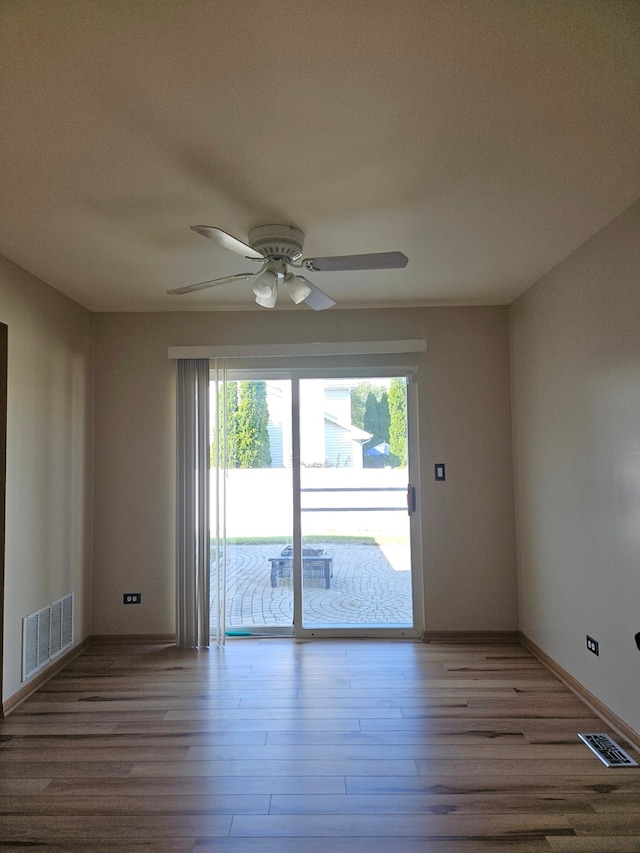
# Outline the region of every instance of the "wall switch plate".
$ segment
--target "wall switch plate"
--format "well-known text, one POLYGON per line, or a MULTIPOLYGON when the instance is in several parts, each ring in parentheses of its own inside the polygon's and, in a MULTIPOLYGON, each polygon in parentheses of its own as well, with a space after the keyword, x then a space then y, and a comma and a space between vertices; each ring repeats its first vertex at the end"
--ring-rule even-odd
POLYGON ((445 467, 444 463, 436 463, 434 467, 435 473, 435 481, 445 481, 445 467))
POLYGON ((586 644, 589 651, 598 656, 599 656, 599 643, 594 639, 588 635, 586 637, 586 644))
POLYGON ((141 604, 141 593, 124 593, 123 596, 123 604, 141 604))

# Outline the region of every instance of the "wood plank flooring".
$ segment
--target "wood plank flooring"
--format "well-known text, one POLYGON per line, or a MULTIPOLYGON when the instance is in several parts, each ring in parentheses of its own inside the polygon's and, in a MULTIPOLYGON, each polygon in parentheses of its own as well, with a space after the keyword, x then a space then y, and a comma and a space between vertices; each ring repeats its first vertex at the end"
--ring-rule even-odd
POLYGON ((0 849, 56 851, 213 851, 225 853, 437 853, 565 851, 572 853, 640 851, 640 768, 608 769, 577 739, 577 731, 608 731, 607 727, 521 645, 450 645, 378 640, 237 639, 224 649, 178 650, 174 646, 96 643, 0 723, 0 849))

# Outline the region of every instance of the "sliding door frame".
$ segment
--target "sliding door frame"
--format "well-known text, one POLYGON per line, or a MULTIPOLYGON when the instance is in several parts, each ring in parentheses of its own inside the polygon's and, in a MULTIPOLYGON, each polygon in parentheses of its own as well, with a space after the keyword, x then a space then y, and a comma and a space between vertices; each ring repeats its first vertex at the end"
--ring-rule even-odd
POLYGON ((233 359, 225 374, 228 380, 270 380, 285 379, 291 381, 292 399, 291 403, 293 516, 292 523, 294 553, 293 566, 293 626, 261 627, 255 633, 292 636, 303 638, 322 637, 371 637, 420 638, 424 629, 424 598, 420 498, 420 478, 418 406, 417 395, 417 364, 398 364, 388 363, 398 360, 387 356, 351 356, 349 366, 325 358, 308 359, 313 364, 303 367, 293 366, 288 358, 283 365, 280 359, 269 359, 270 367, 265 367, 264 360, 252 358, 233 359), (415 488, 416 507, 410 518, 410 551, 412 582, 413 625, 409 627, 321 627, 305 628, 302 623, 303 604, 302 559, 300 416, 300 380, 312 378, 339 378, 370 379, 379 377, 402 377, 406 379, 407 401, 407 434, 408 456, 407 481, 415 488))
POLYGON ((299 431, 300 414, 299 405, 299 384, 301 379, 316 378, 345 378, 368 379, 402 377, 406 378, 407 404, 407 453, 408 457, 407 478, 409 486, 415 489, 415 507, 410 514, 410 549, 413 625, 404 627, 372 627, 368 626, 342 627, 304 627, 302 623, 303 608, 301 507, 300 464, 297 465, 298 481, 294 496, 294 577, 294 595, 297 591, 299 601, 294 600, 294 636, 301 638, 327 637, 332 638, 364 637, 369 638, 419 638, 423 636, 424 626, 424 593, 422 551, 420 481, 418 405, 417 396, 417 366, 390 366, 379 363, 365 367, 318 367, 291 370, 292 388, 292 398, 297 404, 292 405, 293 424, 298 424, 298 464, 300 460, 299 431))

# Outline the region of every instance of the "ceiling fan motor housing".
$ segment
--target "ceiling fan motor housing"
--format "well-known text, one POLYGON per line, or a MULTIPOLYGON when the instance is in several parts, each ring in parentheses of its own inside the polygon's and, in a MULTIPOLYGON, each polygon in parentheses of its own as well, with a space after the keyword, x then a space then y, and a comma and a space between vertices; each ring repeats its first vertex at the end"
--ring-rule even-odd
POLYGON ((302 257, 305 234, 300 230, 292 226, 282 225, 266 225, 254 228, 249 233, 249 244, 251 248, 261 253, 270 260, 282 261, 286 263, 294 262, 302 257))

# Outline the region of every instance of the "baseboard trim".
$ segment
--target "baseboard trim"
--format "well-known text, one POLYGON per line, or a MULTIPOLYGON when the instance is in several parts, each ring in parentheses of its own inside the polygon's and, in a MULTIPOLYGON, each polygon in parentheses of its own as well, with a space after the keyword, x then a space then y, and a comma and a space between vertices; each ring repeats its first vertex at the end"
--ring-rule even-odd
POLYGON ((520 633, 517 631, 424 631, 422 638, 425 643, 449 643, 472 644, 511 644, 520 642, 520 633))
POLYGON ((44 670, 32 678, 21 687, 18 691, 2 703, 1 713, 0 717, 5 718, 21 704, 68 664, 86 650, 88 643, 88 639, 85 639, 66 653, 61 655, 57 658, 44 670))
POLYGON ((528 637, 520 631, 520 643, 533 654, 599 717, 618 734, 629 742, 636 750, 640 750, 640 733, 634 730, 603 703, 528 637))
POLYGON ((124 643, 131 644, 160 644, 175 643, 175 634, 106 634, 104 635, 92 635, 87 639, 90 644, 99 643, 103 644, 107 643, 120 644, 124 643))

